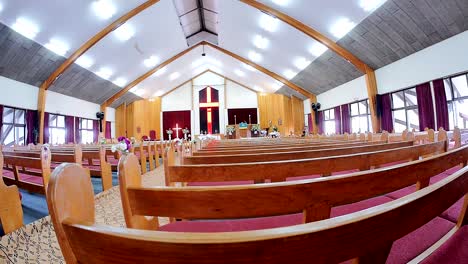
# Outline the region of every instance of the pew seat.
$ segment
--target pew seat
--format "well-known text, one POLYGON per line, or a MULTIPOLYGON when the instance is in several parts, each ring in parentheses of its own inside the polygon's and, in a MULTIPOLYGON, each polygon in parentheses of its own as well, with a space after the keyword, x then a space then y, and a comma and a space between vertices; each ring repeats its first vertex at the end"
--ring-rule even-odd
POLYGON ((443 245, 421 262, 421 264, 438 264, 443 263, 458 264, 462 264, 467 263, 468 257, 468 226, 463 226, 447 241, 443 245))

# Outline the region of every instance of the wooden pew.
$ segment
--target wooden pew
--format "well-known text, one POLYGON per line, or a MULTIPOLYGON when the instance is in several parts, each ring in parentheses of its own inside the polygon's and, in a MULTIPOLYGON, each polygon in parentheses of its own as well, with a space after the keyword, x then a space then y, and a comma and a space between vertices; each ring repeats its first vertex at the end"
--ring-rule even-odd
POLYGON ((132 148, 134 150, 133 154, 134 153, 139 157, 141 166, 141 170, 143 174, 147 172, 147 157, 144 145, 144 142, 140 142, 142 143, 135 144, 132 148))
POLYGON ((336 146, 336 148, 313 150, 282 152, 274 152, 274 149, 269 153, 260 153, 221 155, 193 156, 184 156, 182 164, 219 164, 234 163, 257 162, 280 160, 287 160, 333 156, 345 155, 365 152, 369 152, 390 149, 404 147, 413 145, 413 141, 401 141, 403 142, 379 144, 364 145, 349 147, 345 146, 336 146))
POLYGON ((260 154, 260 153, 283 152, 298 151, 327 149, 339 147, 344 147, 348 146, 350 147, 359 146, 363 146, 375 144, 382 144, 386 142, 380 141, 375 141, 373 142, 354 142, 332 143, 320 144, 316 145, 292 146, 282 146, 267 148, 240 149, 236 150, 237 149, 217 150, 203 152, 201 151, 196 151, 191 154, 194 156, 223 155, 231 155, 255 153, 260 154))
POLYGON ((326 179, 314 179, 273 184, 232 186, 196 187, 171 188, 163 187, 142 187, 141 175, 137 173, 138 162, 135 156, 130 155, 121 159, 119 179, 122 201, 127 227, 134 228, 155 230, 158 226, 148 225, 146 221, 136 222, 132 219, 140 219, 144 216, 172 217, 186 219, 233 219, 261 217, 299 213, 304 212, 304 222, 310 222, 330 218, 332 207, 350 204, 364 200, 381 196, 414 184, 420 189, 427 187, 431 178, 457 166, 461 163, 465 166, 468 160, 468 146, 454 150, 425 159, 369 171, 349 174, 345 176, 333 176, 326 179))
MULTIPOLYGON (((20 194, 17 186, 13 185, 9 186, 5 185, 3 178, 4 177, 0 177, 0 222, 4 233, 7 234, 16 230, 23 226, 23 211, 21 205, 20 194)), ((3 155, 0 150, 0 175, 3 175, 3 155)))
POLYGON ((261 162, 226 164, 176 165, 175 155, 173 149, 169 148, 166 153, 165 166, 165 178, 167 186, 175 182, 211 182, 234 181, 248 181, 253 180, 259 183, 269 179, 273 182, 285 181, 289 177, 305 176, 318 174, 325 175, 329 175, 335 172, 354 170, 367 170, 373 167, 383 165, 394 162, 409 161, 416 160, 423 156, 436 154, 448 151, 446 141, 442 141, 433 143, 380 151, 363 153, 341 156, 294 160, 261 162))
MULTIPOLYGON (((64 256, 67 263, 141 263, 146 262, 169 263, 289 263, 337 263, 356 258, 357 263, 385 263, 393 242, 422 226, 439 215, 457 201, 468 193, 468 169, 467 167, 439 182, 403 198, 362 211, 336 218, 288 227, 251 231, 223 233, 176 233, 140 230, 97 225, 94 219, 94 198, 90 181, 81 167, 71 164, 63 164, 54 171, 49 187, 47 198, 53 224, 64 256), (81 186, 80 190, 74 186, 81 186)), ((468 214, 466 211, 467 201, 452 234, 466 227, 468 214)))
POLYGON ((43 146, 40 153, 34 154, 34 156, 29 157, 16 155, 11 152, 4 152, 3 155, 5 168, 12 171, 9 173, 8 171, 4 171, 2 176, 4 181, 7 185, 15 185, 22 189, 37 193, 44 194, 48 184, 51 171, 51 152, 48 146, 43 146))
POLYGON ((83 160, 83 167, 88 168, 91 176, 98 177, 102 178, 102 185, 103 191, 107 190, 112 188, 112 169, 110 164, 106 160, 106 146, 101 146, 99 147, 84 147, 82 152, 83 160))

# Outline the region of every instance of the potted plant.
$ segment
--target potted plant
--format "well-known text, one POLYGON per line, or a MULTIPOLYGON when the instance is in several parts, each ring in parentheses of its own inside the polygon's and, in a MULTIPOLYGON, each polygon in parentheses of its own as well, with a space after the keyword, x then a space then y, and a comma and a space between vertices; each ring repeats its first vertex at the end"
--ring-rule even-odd
POLYGON ((166 132, 168 135, 170 141, 173 133, 173 131, 170 127, 167 131, 166 129, 166 132))
POLYGON ((251 136, 254 137, 258 137, 260 133, 261 129, 259 124, 253 124, 251 127, 251 132, 252 132, 251 136))
POLYGON ((235 132, 235 127, 230 125, 226 127, 226 132, 228 136, 228 138, 233 138, 233 136, 235 132))

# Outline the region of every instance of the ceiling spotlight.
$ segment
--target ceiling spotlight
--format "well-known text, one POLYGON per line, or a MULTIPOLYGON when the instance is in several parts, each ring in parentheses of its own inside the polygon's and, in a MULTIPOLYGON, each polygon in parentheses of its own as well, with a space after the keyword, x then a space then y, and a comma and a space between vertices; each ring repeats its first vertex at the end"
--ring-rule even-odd
POLYGON ((234 72, 235 74, 241 77, 245 76, 245 73, 238 69, 237 68, 234 72))
POLYGON ((33 22, 28 19, 23 17, 19 17, 12 26, 12 29, 24 36, 30 39, 34 39, 36 35, 37 35, 39 31, 39 27, 33 22))
POLYGON ((294 62, 294 65, 300 70, 302 70, 306 68, 311 62, 311 61, 306 59, 302 57, 297 58, 294 62))
POLYGON ((92 8, 94 12, 99 18, 104 19, 108 19, 110 18, 116 13, 117 9, 113 2, 110 0, 97 0, 99 1, 94 1, 92 4, 92 8))
POLYGON ((113 81, 114 84, 120 87, 122 87, 126 85, 127 84, 127 80, 124 78, 120 77, 113 81))
POLYGON ((256 35, 253 42, 256 47, 260 49, 264 49, 268 47, 269 41, 268 39, 259 35, 256 35))
POLYGON ((160 76, 166 72, 168 70, 166 69, 168 68, 165 67, 161 68, 154 73, 153 75, 156 76, 160 76))
POLYGON ((260 18, 260 19, 259 23, 260 27, 269 32, 273 32, 277 30, 279 23, 278 19, 274 17, 267 14, 263 13, 260 18))
POLYGON ((170 80, 172 81, 180 77, 180 73, 179 72, 176 72, 172 73, 169 77, 170 80))
POLYGON ((117 38, 122 41, 126 41, 133 37, 135 33, 135 31, 133 27, 128 23, 126 23, 122 25, 115 30, 114 33, 117 38))
POLYGON ((250 65, 243 63, 242 66, 246 69, 250 71, 255 71, 256 69, 250 65))
POLYGON ((258 53, 254 51, 250 51, 248 54, 248 58, 253 61, 256 62, 258 62, 262 60, 262 58, 261 54, 258 53))
POLYGON ((92 59, 90 57, 86 55, 83 55, 81 56, 74 62, 84 68, 88 68, 92 66, 94 63, 92 59))
POLYGON ((292 79, 295 75, 296 77, 297 73, 293 71, 288 69, 289 70, 285 70, 283 74, 284 74, 284 76, 288 79, 292 79))
POLYGON ((382 4, 386 2, 386 0, 360 0, 359 3, 360 7, 367 12, 370 12, 375 10, 382 5, 382 4))
POLYGON ((259 92, 263 92, 264 91, 263 88, 260 87, 255 85, 253 88, 255 90, 259 92))
POLYGON ((206 56, 205 49, 204 50, 205 45, 202 45, 202 54, 200 55, 205 56, 206 56))
POLYGON ((69 49, 69 45, 64 42, 58 39, 54 38, 53 38, 44 46, 48 49, 61 56, 64 56, 69 49))
POLYGON ((349 32, 356 26, 356 24, 347 18, 340 18, 331 26, 330 31, 333 35, 334 36, 339 39, 343 37, 349 32))
POLYGON ((111 77, 113 73, 110 69, 105 67, 101 67, 97 73, 95 74, 102 78, 107 80, 111 77))
POLYGON ((309 51, 310 51, 310 53, 316 57, 317 57, 321 56, 324 52, 328 50, 328 48, 324 45, 318 42, 315 42, 311 47, 309 51))
POLYGON ((147 59, 146 58, 143 62, 146 67, 150 68, 156 66, 159 61, 159 58, 156 56, 153 55, 151 56, 147 59))

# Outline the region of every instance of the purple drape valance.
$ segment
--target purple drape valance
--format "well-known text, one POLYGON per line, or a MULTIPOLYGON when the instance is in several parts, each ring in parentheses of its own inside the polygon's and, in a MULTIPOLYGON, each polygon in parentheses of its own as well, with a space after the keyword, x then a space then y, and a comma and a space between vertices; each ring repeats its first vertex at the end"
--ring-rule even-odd
POLYGON ((449 129, 449 118, 448 107, 444 83, 443 79, 441 79, 433 81, 434 95, 436 111, 437 119, 437 125, 439 129, 441 127, 445 129, 444 130, 448 131, 449 129))
POLYGON ((434 118, 434 110, 431 92, 430 85, 429 83, 426 83, 416 86, 417 100, 418 104, 419 118, 419 125, 420 131, 424 131, 426 127, 430 129, 435 129, 434 118))

